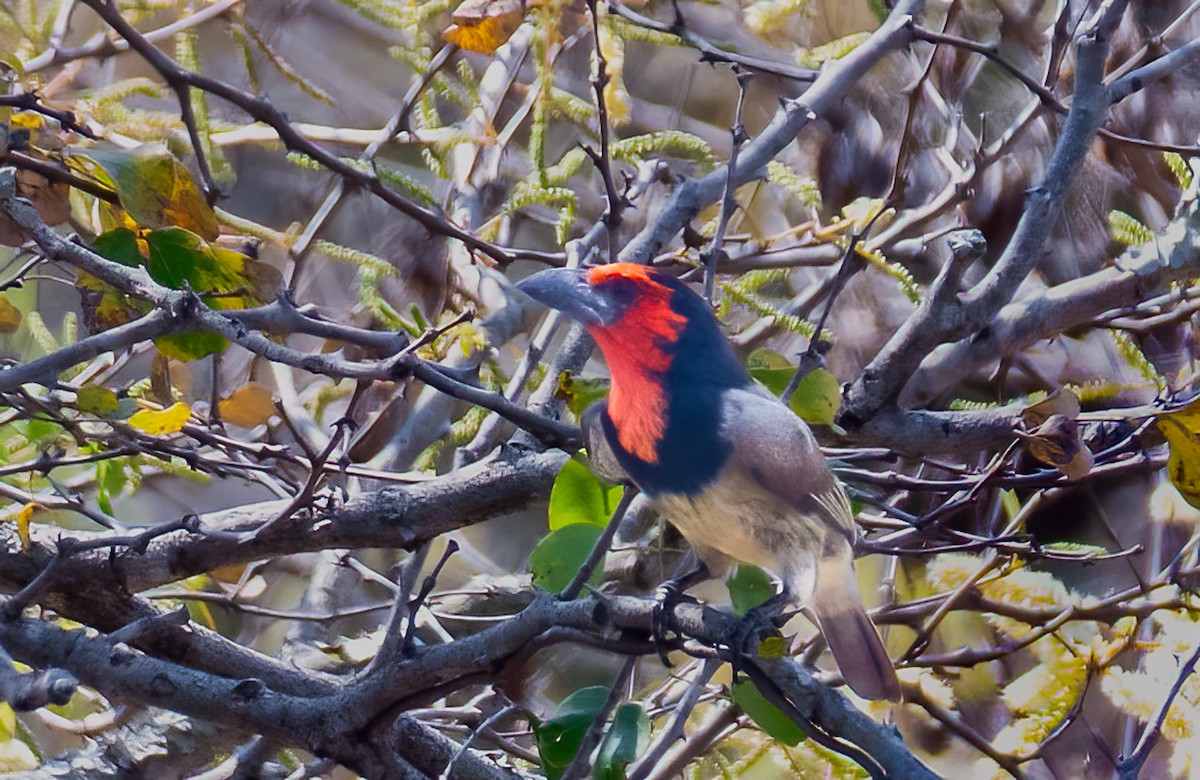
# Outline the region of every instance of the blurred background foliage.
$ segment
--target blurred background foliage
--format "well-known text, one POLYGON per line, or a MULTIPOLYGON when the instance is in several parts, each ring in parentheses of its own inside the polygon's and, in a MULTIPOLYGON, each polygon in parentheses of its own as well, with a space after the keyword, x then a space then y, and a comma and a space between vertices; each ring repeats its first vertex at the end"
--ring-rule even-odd
MULTIPOLYGON (((879 606, 908 701, 894 709, 862 704, 873 717, 895 723, 913 752, 946 776, 1108 777, 1157 717, 1162 731, 1143 776, 1193 776, 1200 683, 1181 673, 1200 636, 1194 619, 1200 414, 1189 408, 1124 416, 1111 410, 1189 399, 1197 369, 1193 279, 1176 282, 1154 309, 1120 312, 956 373, 917 377, 900 402, 935 409, 1025 408, 1028 445, 1003 452, 898 454, 843 440, 837 418, 842 392, 925 298, 946 257, 943 236, 962 225, 982 230, 989 250, 965 275, 976 282, 1002 254, 1052 150, 1061 120, 998 61, 957 47, 911 47, 887 57, 735 196, 740 206, 725 231, 715 309, 757 380, 781 393, 815 330, 838 260, 851 251, 866 263, 839 294, 822 335, 832 346, 790 401, 818 429, 876 540, 962 494, 920 483, 980 478, 954 528, 1016 545, 868 556, 859 563, 862 591, 879 606), (1093 455, 1121 441, 1145 463, 1092 479, 1093 455), (964 604, 927 625, 904 610, 948 594, 964 604), (1059 473, 1076 482, 985 484, 981 474, 1059 473), (1039 427, 1056 415, 1087 433, 1056 439, 1039 427)), ((219 310, 251 309, 285 298, 333 322, 405 336, 419 354, 519 403, 565 401, 572 416, 606 391, 602 364, 561 375, 541 364, 561 342, 509 285, 543 263, 564 263, 566 242, 585 238, 606 210, 605 190, 588 151, 602 143, 595 101, 592 20, 582 1, 119 0, 119 14, 183 67, 270 101, 305 140, 507 254, 504 262, 422 225, 207 91, 184 86, 195 116, 188 128, 175 89, 81 2, 0 2, 0 50, 10 103, 0 108, 4 163, 21 169, 18 187, 44 218, 111 260, 219 310), (58 118, 15 102, 33 92, 58 118)), ((351 493, 430 478, 490 457, 513 433, 491 413, 411 380, 356 384, 269 360, 208 331, 163 333, 5 392, 0 410, 0 516, 28 546, 30 529, 138 528, 271 499, 351 493)), ((165 609, 184 604, 191 620, 255 650, 310 668, 358 669, 378 650, 397 563, 430 572, 452 536, 457 545, 418 620, 421 641, 449 641, 505 619, 529 601, 531 584, 557 592, 577 569, 621 497, 570 459, 544 505, 452 533, 417 558, 390 550, 329 550, 222 568, 145 592, 165 609)), ((600 7, 597 19, 613 170, 642 196, 597 252, 605 258, 658 215, 676 184, 728 161, 739 83, 727 63, 699 61, 694 42, 794 69, 820 69, 856 50, 888 14, 884 3, 817 0, 630 2, 600 7)), ((1095 139, 1023 296, 1111 267, 1129 249, 1171 241, 1196 191, 1187 153, 1200 122, 1195 64, 1141 88, 1112 109, 1107 127, 1148 144, 1095 139)), ((638 662, 599 754, 598 772, 622 778, 702 673, 685 747, 643 776, 864 777, 856 765, 792 733, 793 724, 730 671, 680 656, 670 672, 652 657, 638 662)), ((68 704, 17 714, 0 704, 0 767, 29 776, 215 777, 245 736, 229 728, 80 689, 68 704)), ((459 741, 486 720, 505 740, 479 747, 528 772, 562 773, 624 659, 588 646, 557 646, 491 684, 470 687, 416 714, 459 741)), ((30 362, 150 314, 154 305, 38 253, 16 225, 0 217, 0 349, 11 365, 30 362)), ((1067 103, 1075 64, 1055 21, 1082 18, 1086 2, 931 2, 919 23, 979 43, 1067 103)), ((637 503, 594 586, 650 592, 680 553, 681 540, 637 503)), ((1196 37, 1195 2, 1133 3, 1112 43, 1110 71, 1196 37)), ((808 82, 759 71, 747 82, 741 118, 753 138, 808 82)), ((690 274, 718 228, 718 207, 707 207, 656 264, 690 274)), ((259 754, 261 777, 342 772, 290 745, 259 754)), ((354 360, 368 356, 364 346, 294 332, 275 337, 300 351, 354 360)), ((698 589, 710 603, 758 599, 766 579, 752 575, 698 589)), ((810 625, 798 617, 794 647, 820 651, 810 625)))

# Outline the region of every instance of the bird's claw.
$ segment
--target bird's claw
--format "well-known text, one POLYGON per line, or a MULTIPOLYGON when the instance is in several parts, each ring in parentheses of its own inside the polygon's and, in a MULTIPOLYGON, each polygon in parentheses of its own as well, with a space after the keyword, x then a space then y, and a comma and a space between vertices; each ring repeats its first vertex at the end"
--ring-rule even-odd
POLYGON ((674 615, 674 608, 681 603, 698 603, 697 600, 684 593, 685 585, 679 579, 672 579, 663 583, 656 589, 651 617, 651 635, 660 658, 665 666, 669 667, 672 665, 668 658, 668 652, 671 648, 672 641, 668 634, 673 633, 677 639, 681 637, 674 615))
POLYGON ((732 662, 736 670, 738 660, 742 658, 751 658, 758 655, 761 640, 767 636, 779 635, 780 622, 786 619, 780 608, 781 604, 778 600, 772 599, 747 611, 738 623, 728 640, 728 649, 732 657, 732 662))

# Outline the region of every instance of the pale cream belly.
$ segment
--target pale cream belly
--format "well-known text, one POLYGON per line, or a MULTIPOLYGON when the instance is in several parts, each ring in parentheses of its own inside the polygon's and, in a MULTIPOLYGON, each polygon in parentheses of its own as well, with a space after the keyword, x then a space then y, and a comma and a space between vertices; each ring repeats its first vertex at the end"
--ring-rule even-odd
POLYGON ((787 572, 811 567, 824 544, 825 530, 818 520, 807 518, 760 487, 743 469, 729 468, 706 490, 691 498, 682 494, 667 494, 656 496, 654 502, 659 510, 696 549, 697 553, 715 576, 729 564, 708 551, 718 552, 734 561, 757 565, 784 577, 787 572))

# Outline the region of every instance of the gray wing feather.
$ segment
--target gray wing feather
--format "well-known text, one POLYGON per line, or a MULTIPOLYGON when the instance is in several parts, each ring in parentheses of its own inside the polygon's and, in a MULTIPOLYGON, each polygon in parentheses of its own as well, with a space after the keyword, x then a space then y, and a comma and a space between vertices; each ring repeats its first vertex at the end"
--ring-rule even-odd
POLYGON ((580 419, 585 448, 591 462, 593 472, 603 480, 615 484, 628 484, 630 479, 618 462, 601 423, 601 417, 607 406, 607 400, 602 400, 593 404, 586 409, 580 419))
POLYGON ((732 445, 737 458, 762 487, 806 515, 821 517, 853 539, 854 529, 853 514, 845 493, 832 474, 808 426, 778 399, 763 388, 726 391, 723 413, 724 435, 732 445))

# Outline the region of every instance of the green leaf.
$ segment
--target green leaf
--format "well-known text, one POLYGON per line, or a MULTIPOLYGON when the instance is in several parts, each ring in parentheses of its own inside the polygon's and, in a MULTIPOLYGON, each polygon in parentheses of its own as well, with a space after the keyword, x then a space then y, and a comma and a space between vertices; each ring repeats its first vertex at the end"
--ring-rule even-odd
POLYGON ((734 610, 737 615, 744 615, 751 609, 763 603, 773 596, 775 592, 769 577, 762 569, 754 565, 742 563, 738 567, 734 576, 727 579, 726 583, 734 610))
MULTIPOLYGON (((747 360, 747 367, 749 371, 779 370, 783 369, 791 371, 795 369, 786 357, 776 351, 765 348, 759 348, 752 351, 747 360)), ((779 393, 784 389, 781 385, 779 393)))
POLYGON ((51 421, 34 418, 26 421, 23 426, 24 434, 29 443, 36 447, 41 448, 57 439, 64 431, 61 425, 51 421))
POLYGON ((783 744, 794 747, 805 739, 804 732, 784 713, 762 695, 750 680, 742 678, 733 683, 731 690, 731 699, 739 707, 767 734, 783 744))
POLYGON ((161 144, 146 144, 132 151, 91 149, 86 155, 101 166, 114 183, 122 207, 141 226, 153 228, 176 226, 190 230, 207 239, 215 239, 219 233, 219 224, 213 211, 204 200, 187 167, 177 159, 161 144))
MULTIPOLYGON (((803 378, 789 402, 789 406, 797 415, 810 424, 819 425, 832 425, 840 408, 841 392, 837 378, 826 369, 816 369, 803 378)), ((772 393, 778 396, 785 390, 796 370, 782 355, 766 349, 756 349, 748 358, 747 367, 752 377, 772 393)))
MULTIPOLYGON (((189 288, 201 296, 210 307, 218 309, 249 307, 273 298, 280 284, 280 275, 274 268, 232 250, 210 244, 193 232, 176 226, 147 232, 144 238, 150 258, 143 257, 138 234, 127 228, 116 228, 98 236, 93 245, 96 251, 110 260, 132 267, 145 266, 151 278, 160 284, 175 289, 189 288)), ((80 292, 86 322, 93 333, 125 323, 148 310, 146 305, 131 299, 95 277, 80 272, 75 283, 80 292)), ((155 338, 155 344, 166 356, 182 361, 191 361, 225 350, 229 344, 222 336, 208 332, 183 332, 155 338)))
POLYGON ((571 694, 557 707, 553 718, 534 726, 538 750, 548 780, 558 780, 578 751, 585 732, 603 708, 610 691, 606 686, 589 686, 577 690, 571 694))
POLYGON ((608 396, 611 384, 611 380, 596 378, 583 378, 576 376, 569 371, 565 371, 560 374, 555 391, 555 397, 565 401, 572 412, 578 417, 593 403, 608 396))
POLYGON ((115 392, 105 387, 97 385, 86 385, 76 390, 76 408, 82 412, 99 415, 106 415, 117 411, 119 407, 119 400, 115 392))
POLYGON ((649 719, 641 706, 633 702, 624 702, 617 708, 611 725, 602 743, 598 753, 593 775, 596 780, 626 780, 625 768, 636 759, 647 747, 650 729, 649 719))
MULTIPOLYGON (((130 298, 102 280, 79 270, 76 275, 76 287, 80 295, 84 320, 89 332, 98 333, 126 323, 149 310, 148 305, 130 298)), ((93 243, 93 249, 105 258, 129 267, 141 267, 145 262, 140 252, 136 233, 128 228, 116 228, 97 236, 93 243)))
POLYGON ((116 458, 97 462, 96 474, 97 500, 100 507, 106 514, 113 515, 112 499, 120 494, 128 482, 127 471, 130 467, 129 458, 116 458))
POLYGON ((146 238, 150 253, 147 269, 153 279, 161 284, 176 289, 182 289, 186 283, 198 293, 231 292, 246 288, 242 262, 245 256, 226 250, 216 251, 194 232, 178 227, 150 231, 146 238))
POLYGON ((140 409, 136 399, 127 397, 119 399, 117 407, 113 412, 98 415, 106 420, 126 420, 134 414, 140 409))
MULTIPOLYGON (((200 295, 211 308, 221 309, 252 306, 273 296, 280 276, 274 269, 234 251, 210 244, 194 233, 182 228, 173 227, 151 231, 146 237, 150 256, 145 265, 151 277, 162 285, 177 289, 188 287, 200 295)), ((184 332, 157 338, 154 343, 166 356, 182 361, 190 361, 223 351, 228 345, 226 338, 210 332, 184 332)))
POLYGON ((108 231, 96 237, 93 243, 93 249, 99 254, 108 259, 130 267, 141 267, 144 263, 144 259, 139 249, 137 235, 132 229, 122 227, 108 231))
POLYGON ((583 463, 571 458, 562 467, 553 485, 549 505, 549 526, 552 532, 576 524, 606 526, 622 494, 621 486, 611 487, 600 481, 583 463))
MULTIPOLYGON (((531 553, 530 566, 534 584, 547 591, 554 593, 561 591, 579 571, 603 530, 600 526, 589 524, 574 524, 553 531, 541 540, 531 553)), ((599 584, 604 566, 600 564, 587 582, 594 586, 599 584)))
POLYGON ((790 401, 789 405, 796 414, 810 424, 833 425, 840 406, 841 395, 838 380, 832 373, 825 369, 816 369, 803 378, 790 401))
POLYGON ((218 334, 202 331, 190 331, 156 337, 153 342, 158 350, 167 357, 182 362, 194 361, 215 354, 223 352, 229 345, 228 340, 218 334))

